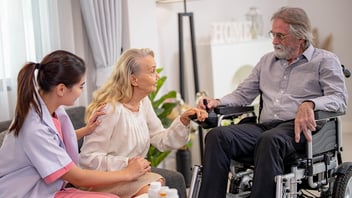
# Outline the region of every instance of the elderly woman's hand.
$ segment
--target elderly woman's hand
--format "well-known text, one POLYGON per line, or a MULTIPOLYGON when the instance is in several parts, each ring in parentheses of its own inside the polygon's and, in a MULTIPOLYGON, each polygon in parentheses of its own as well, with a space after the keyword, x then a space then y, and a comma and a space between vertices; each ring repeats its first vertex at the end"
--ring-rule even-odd
POLYGON ((202 122, 208 117, 208 113, 204 110, 199 108, 191 108, 187 110, 180 116, 180 118, 181 122, 186 126, 188 126, 190 123, 190 116, 192 116, 196 115, 198 121, 202 122))

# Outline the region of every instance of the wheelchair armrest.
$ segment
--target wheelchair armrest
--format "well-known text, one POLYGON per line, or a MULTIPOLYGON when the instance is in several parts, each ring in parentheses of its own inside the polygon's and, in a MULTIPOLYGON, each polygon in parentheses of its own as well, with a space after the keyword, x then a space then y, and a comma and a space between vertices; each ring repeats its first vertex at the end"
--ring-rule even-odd
POLYGON ((253 106, 229 106, 221 105, 213 109, 216 114, 225 115, 243 114, 246 113, 255 111, 253 106))
POLYGON ((319 110, 314 112, 315 118, 315 120, 320 120, 332 118, 340 116, 345 114, 345 112, 332 112, 319 110))
POLYGON ((239 116, 248 113, 253 113, 254 111, 254 107, 252 106, 236 107, 224 105, 220 105, 220 106, 214 108, 214 111, 208 111, 209 115, 209 117, 205 119, 205 121, 204 122, 200 122, 196 120, 196 115, 193 115, 189 116, 190 119, 198 123, 202 128, 207 129, 212 128, 218 126, 220 126, 221 121, 224 117, 239 116))

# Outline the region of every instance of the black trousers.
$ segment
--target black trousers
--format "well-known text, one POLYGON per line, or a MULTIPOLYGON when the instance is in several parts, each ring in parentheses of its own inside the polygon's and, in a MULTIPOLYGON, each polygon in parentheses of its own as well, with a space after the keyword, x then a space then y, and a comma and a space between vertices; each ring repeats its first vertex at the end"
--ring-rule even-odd
POLYGON ((229 170, 231 160, 236 160, 240 161, 241 158, 253 157, 255 166, 254 175, 253 186, 251 194, 251 198, 271 198, 275 197, 275 176, 284 173, 284 161, 288 156, 292 156, 296 151, 301 151, 305 149, 305 138, 302 134, 300 143, 295 143, 294 138, 294 121, 289 121, 285 122, 280 122, 264 124, 242 124, 223 127, 217 127, 208 132, 205 139, 205 152, 203 166, 203 175, 199 197, 202 198, 225 198, 226 194, 229 170))

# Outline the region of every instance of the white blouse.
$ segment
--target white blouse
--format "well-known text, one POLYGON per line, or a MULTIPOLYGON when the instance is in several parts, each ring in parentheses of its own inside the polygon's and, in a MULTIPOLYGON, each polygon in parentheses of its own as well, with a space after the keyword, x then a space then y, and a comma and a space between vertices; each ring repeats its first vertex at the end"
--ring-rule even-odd
POLYGON ((156 114, 148 97, 145 97, 140 103, 139 112, 132 112, 120 103, 115 104, 115 110, 111 104, 107 104, 105 108, 106 114, 99 117, 101 123, 92 134, 84 137, 84 142, 82 146, 79 160, 82 168, 102 170, 106 171, 121 170, 127 166, 129 158, 139 156, 145 157, 149 149, 150 143, 161 151, 165 151, 179 148, 185 145, 189 139, 189 127, 184 126, 178 117, 174 120, 169 128, 165 129, 156 114))

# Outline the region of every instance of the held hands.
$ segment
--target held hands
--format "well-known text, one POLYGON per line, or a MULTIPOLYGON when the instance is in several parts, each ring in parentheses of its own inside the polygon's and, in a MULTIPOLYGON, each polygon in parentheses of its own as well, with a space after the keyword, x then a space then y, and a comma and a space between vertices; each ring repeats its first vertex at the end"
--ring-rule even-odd
POLYGON ((183 113, 180 118, 181 122, 186 126, 188 126, 190 123, 190 116, 192 116, 196 115, 197 119, 197 120, 202 122, 208 117, 208 113, 204 110, 199 108, 190 108, 183 113))
POLYGON ((300 140, 300 136, 302 132, 303 132, 308 142, 312 141, 312 139, 311 135, 308 131, 308 130, 315 131, 316 129, 316 124, 314 116, 314 103, 309 101, 305 102, 304 102, 300 105, 296 114, 295 123, 295 140, 297 144, 300 140))
POLYGON ((129 159, 127 168, 126 169, 127 174, 128 174, 131 181, 134 180, 135 180, 146 173, 151 171, 151 169, 150 162, 145 159, 141 157, 135 157, 129 159))

